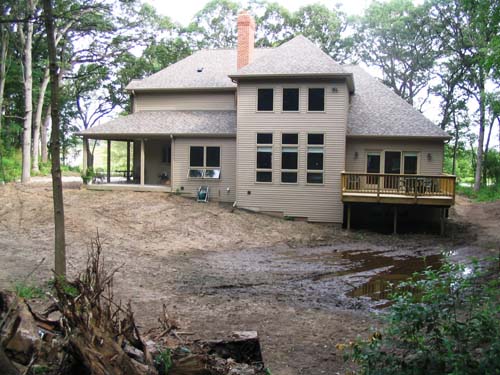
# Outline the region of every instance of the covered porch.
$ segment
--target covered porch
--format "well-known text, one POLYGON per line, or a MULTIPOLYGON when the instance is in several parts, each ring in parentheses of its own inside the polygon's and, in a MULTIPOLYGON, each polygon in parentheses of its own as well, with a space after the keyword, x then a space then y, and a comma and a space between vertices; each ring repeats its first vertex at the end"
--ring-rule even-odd
POLYGON ((89 151, 89 146, 92 141, 105 142, 105 168, 94 169, 92 181, 86 186, 91 190, 118 190, 171 192, 172 154, 172 137, 167 135, 162 137, 144 138, 130 138, 126 139, 118 137, 109 138, 104 136, 96 137, 83 137, 83 174, 87 174, 89 151), (118 143, 125 144, 126 162, 118 167, 113 162, 113 155, 112 146, 118 143))

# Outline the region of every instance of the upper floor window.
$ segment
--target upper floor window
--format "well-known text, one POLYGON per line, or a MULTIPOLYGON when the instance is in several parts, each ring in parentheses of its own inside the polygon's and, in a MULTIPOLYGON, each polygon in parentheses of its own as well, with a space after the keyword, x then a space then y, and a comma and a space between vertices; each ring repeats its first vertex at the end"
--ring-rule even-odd
POLYGON ((308 99, 308 111, 324 111, 325 107, 325 89, 323 88, 309 88, 308 99))
POLYGON ((220 147, 210 146, 190 146, 190 167, 188 175, 191 178, 219 179, 221 174, 220 163, 220 147))
POLYGON ((274 106, 273 108, 274 90, 271 88, 264 88, 260 89, 259 87, 258 92, 257 111, 273 111, 274 106))
POLYGON ((257 144, 256 167, 256 182, 272 182, 272 146, 273 140, 272 133, 257 133, 257 144))
POLYGON ((297 88, 283 88, 283 111, 299 111, 299 89, 297 88))

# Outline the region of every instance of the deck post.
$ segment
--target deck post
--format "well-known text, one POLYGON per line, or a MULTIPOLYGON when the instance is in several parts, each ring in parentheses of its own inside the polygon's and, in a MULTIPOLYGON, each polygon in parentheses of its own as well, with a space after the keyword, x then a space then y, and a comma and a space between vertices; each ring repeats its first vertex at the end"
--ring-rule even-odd
POLYGON ((85 175, 87 174, 87 162, 88 164, 87 157, 87 138, 84 137, 83 140, 83 155, 82 153, 83 161, 82 170, 82 174, 85 175))
POLYGON ((445 232, 445 208, 440 208, 440 235, 443 236, 445 232))
POLYGON ((126 174, 127 182, 130 182, 130 141, 127 141, 127 170, 126 174))
POLYGON ((397 213, 398 209, 397 205, 394 205, 393 215, 393 233, 394 235, 397 234, 397 213))
POLYGON ((141 144, 140 163, 140 185, 144 185, 145 183, 145 144, 144 139, 141 139, 141 144))
POLYGON ((111 140, 107 140, 107 183, 110 183, 111 181, 111 140))
POLYGON ((347 203, 347 230, 350 230, 351 226, 351 204, 349 203, 347 203))

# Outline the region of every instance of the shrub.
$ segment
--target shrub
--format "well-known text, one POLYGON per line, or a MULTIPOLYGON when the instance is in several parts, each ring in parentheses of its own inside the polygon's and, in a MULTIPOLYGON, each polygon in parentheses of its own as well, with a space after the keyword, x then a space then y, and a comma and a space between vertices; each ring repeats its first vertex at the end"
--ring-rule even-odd
POLYGON ((360 340, 347 346, 345 358, 359 364, 362 374, 402 374, 422 375, 443 374, 498 374, 500 370, 500 336, 499 275, 485 275, 475 262, 471 268, 460 265, 446 264, 437 271, 428 269, 408 282, 401 284, 392 298, 394 302, 385 318, 387 325, 383 331, 375 334, 368 340, 360 340))

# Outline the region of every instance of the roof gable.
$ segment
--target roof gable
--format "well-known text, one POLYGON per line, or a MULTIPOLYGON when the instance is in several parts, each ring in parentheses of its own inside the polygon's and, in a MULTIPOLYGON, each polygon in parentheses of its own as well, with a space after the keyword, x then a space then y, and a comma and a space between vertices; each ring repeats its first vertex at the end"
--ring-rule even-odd
POLYGON ((232 75, 234 77, 255 76, 264 75, 305 75, 336 74, 346 74, 343 68, 317 46, 304 36, 299 35, 278 47, 273 49, 261 57, 256 59, 248 65, 242 68, 232 75))

